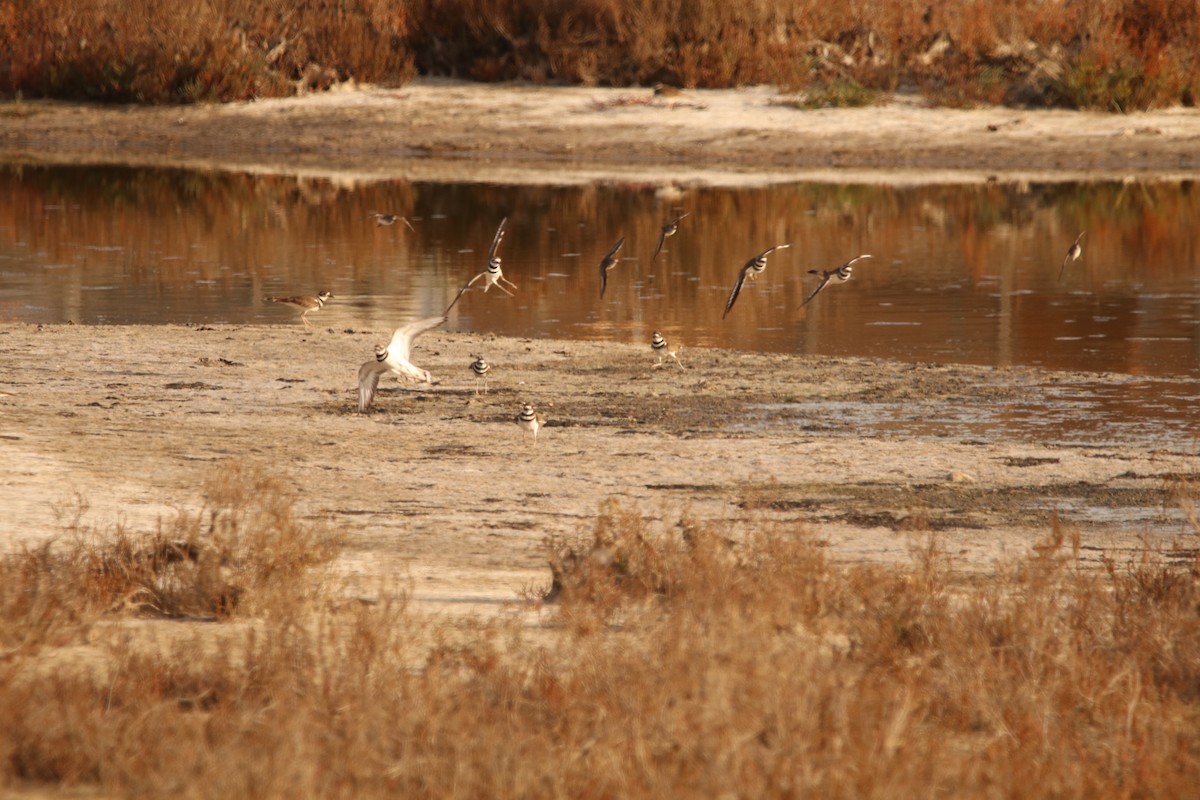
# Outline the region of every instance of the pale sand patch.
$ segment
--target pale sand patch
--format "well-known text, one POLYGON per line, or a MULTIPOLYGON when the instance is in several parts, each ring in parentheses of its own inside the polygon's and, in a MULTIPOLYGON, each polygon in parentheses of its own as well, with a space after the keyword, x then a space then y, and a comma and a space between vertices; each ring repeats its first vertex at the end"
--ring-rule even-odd
POLYGON ((622 181, 660 185, 748 185, 801 180, 849 182, 976 182, 986 180, 1087 180, 1155 177, 1174 180, 1200 175, 1200 110, 1183 108, 1122 115, 1054 110, 928 108, 921 98, 895 94, 867 108, 800 110, 790 105, 793 98, 773 87, 686 91, 678 96, 656 97, 651 90, 468 83, 442 79, 422 79, 401 88, 347 85, 329 93, 216 106, 133 108, 32 101, 0 104, 0 159, 44 163, 116 163, 250 171, 323 177, 351 183, 393 179, 552 184, 622 181))

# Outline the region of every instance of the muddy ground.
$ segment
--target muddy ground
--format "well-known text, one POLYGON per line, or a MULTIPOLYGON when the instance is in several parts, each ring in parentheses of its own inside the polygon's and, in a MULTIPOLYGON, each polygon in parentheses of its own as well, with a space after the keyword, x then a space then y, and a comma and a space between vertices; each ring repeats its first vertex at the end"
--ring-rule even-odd
MULTIPOLYGON (((964 569, 989 570, 1003 555, 1024 551, 1047 535, 1056 514, 1080 534, 1084 559, 1129 558, 1146 539, 1182 555, 1195 546, 1195 528, 1180 510, 1200 470, 1195 443, 1155 449, 1135 437, 1071 442, 1018 426, 986 424, 1017 404, 1024 414, 1055 402, 1045 387, 1056 383, 1119 384, 1130 377, 683 350, 685 365, 657 368, 649 347, 434 332, 417 342, 415 360, 441 380, 434 388, 401 391, 389 377, 370 414, 355 412, 355 372, 390 331, 290 326, 104 327, 0 326, 0 507, 5 508, 5 544, 54 535, 82 502, 92 525, 152 528, 156 519, 199 506, 201 480, 229 459, 250 459, 289 476, 307 516, 331 518, 350 533, 345 570, 362 576, 411 577, 418 598, 446 607, 501 602, 548 580, 546 539, 584 532, 605 503, 614 500, 671 521, 683 513, 732 525, 777 523, 808 526, 840 561, 898 560, 932 530, 964 569), (521 402, 531 401, 550 421, 536 444, 513 421, 521 402), (480 395, 466 365, 480 351, 496 366, 488 393, 480 395), (983 425, 958 427, 964 408, 985 410, 983 425)), ((424 81, 398 89, 359 87, 290 100, 185 108, 131 109, 26 101, 0 104, 0 160, 21 163, 124 163, 317 175, 347 181, 394 179, 538 182, 649 181, 663 184, 732 184, 794 179, 900 181, 1193 176, 1200 171, 1200 113, 1186 109, 1123 116, 1005 109, 945 110, 900 96, 874 108, 799 111, 779 92, 764 88, 656 96, 649 90, 553 88, 424 81)))
POLYGON ((1128 560, 1147 538, 1184 556, 1196 535, 1178 508, 1200 466, 1194 448, 1150 450, 1142 444, 1046 441, 1010 429, 958 431, 951 425, 915 434, 894 431, 897 420, 956 418, 965 406, 1003 416, 1005 408, 1055 403, 1043 393, 1048 382, 1121 382, 1127 377, 683 349, 683 364, 658 367, 649 346, 504 338, 436 331, 417 340, 413 358, 439 381, 432 387, 404 387, 387 376, 369 413, 356 412, 356 370, 389 331, 323 328, 310 332, 295 326, 115 327, 7 325, 1 328, 0 499, 9 533, 36 539, 54 534, 84 500, 92 524, 152 530, 157 519, 200 506, 200 482, 229 459, 247 459, 288 476, 306 517, 331 519, 350 534, 344 569, 357 576, 411 579, 417 598, 452 607, 511 600, 524 589, 548 583, 546 538, 579 535, 610 500, 672 522, 682 515, 729 524, 806 525, 839 561, 903 560, 933 531, 961 569, 982 571, 1046 538, 1055 514, 1080 534, 1084 561, 1128 560), (549 419, 537 442, 514 421, 525 400, 549 419), (467 366, 480 351, 495 365, 485 394, 467 366))

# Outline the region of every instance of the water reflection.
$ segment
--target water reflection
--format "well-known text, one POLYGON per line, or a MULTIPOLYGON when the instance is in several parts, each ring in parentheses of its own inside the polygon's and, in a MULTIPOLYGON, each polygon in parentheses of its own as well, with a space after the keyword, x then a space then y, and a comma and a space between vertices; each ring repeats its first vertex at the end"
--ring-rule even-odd
POLYGON ((263 295, 330 290, 339 298, 312 319, 323 327, 390 326, 408 318, 440 313, 464 281, 481 270, 499 218, 510 218, 502 250, 504 273, 521 288, 515 297, 472 291, 453 312, 450 327, 533 337, 602 338, 643 342, 658 328, 674 343, 769 351, 872 356, 908 360, 1027 365, 1154 375, 1200 373, 1200 283, 1198 271, 1200 192, 1191 182, 897 187, 805 184, 734 190, 697 188, 665 196, 653 186, 618 184, 560 188, 394 182, 358 185, 319 180, 158 170, 8 166, 0 171, 0 319, 32 322, 129 323, 298 323, 289 309, 260 302, 263 295), (754 253, 782 241, 794 247, 774 254, 763 277, 746 288, 726 321, 720 315, 739 267, 754 253), (876 257, 857 266, 853 282, 831 286, 802 311, 799 306, 816 281, 806 270, 830 268, 861 252, 876 257), (621 235, 627 241, 600 302, 598 260, 621 235), (662 223, 683 209, 691 212, 656 263, 650 264, 662 223), (417 229, 375 226, 368 215, 375 210, 403 214, 417 229), (1085 228, 1084 255, 1057 278, 1066 247, 1085 228))

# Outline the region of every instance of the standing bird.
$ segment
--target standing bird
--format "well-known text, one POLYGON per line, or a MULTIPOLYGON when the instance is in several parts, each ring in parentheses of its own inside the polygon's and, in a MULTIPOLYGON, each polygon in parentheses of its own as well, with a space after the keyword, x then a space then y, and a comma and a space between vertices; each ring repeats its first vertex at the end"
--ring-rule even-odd
POLYGON ((521 428, 532 432, 535 444, 537 440, 537 435, 540 428, 544 426, 546 421, 544 417, 534 411, 533 407, 529 404, 525 402, 521 412, 517 415, 516 420, 521 428))
POLYGON ((417 367, 409 361, 411 345, 414 339, 423 333, 444 323, 447 319, 444 315, 410 323, 395 330, 387 346, 375 345, 375 359, 362 364, 358 373, 359 399, 358 410, 363 413, 368 410, 375 394, 380 377, 385 373, 390 372, 408 380, 428 384, 433 382, 429 371, 417 367))
POLYGON ((308 295, 281 297, 277 296, 267 296, 263 298, 264 302, 274 302, 293 306, 301 309, 300 319, 308 329, 314 327, 307 319, 307 314, 313 311, 320 310, 326 302, 334 297, 329 291, 322 291, 315 295, 308 295))
POLYGON ((403 222, 406 227, 415 232, 415 230, 408 220, 404 217, 396 214, 376 212, 371 212, 367 218, 374 218, 377 226, 390 226, 398 222, 403 222))
POLYGON ((729 313, 737 299, 747 278, 753 281, 765 270, 767 256, 775 250, 789 248, 791 244, 781 244, 770 248, 750 259, 741 269, 726 304, 722 319, 729 313))
POLYGON ((519 288, 503 276, 501 268, 501 260, 496 254, 505 231, 506 218, 501 220, 488 255, 488 263, 485 271, 478 274, 466 283, 446 310, 447 315, 465 292, 477 281, 481 278, 485 278, 485 283, 483 288, 485 293, 494 285, 510 296, 514 295, 502 284, 507 284, 514 289, 519 288))
POLYGON ((1082 254, 1081 239, 1087 231, 1082 231, 1076 238, 1073 243, 1069 248, 1063 261, 1060 270, 1059 280, 1061 281, 1067 263, 1079 259, 1082 254))
POLYGON ((606 289, 608 271, 618 264, 616 254, 621 248, 626 240, 622 237, 604 257, 599 264, 600 284, 600 294, 602 300, 606 289))
MULTIPOLYGON (((487 390, 487 374, 491 371, 491 366, 482 355, 475 357, 474 361, 470 364, 470 368, 477 379, 483 381, 483 389, 486 394, 487 390)), ((479 395, 479 389, 477 384, 476 389, 476 395, 479 395)))
POLYGON ((671 350, 668 343, 659 331, 654 331, 652 336, 651 345, 652 349, 659 357, 658 363, 653 366, 661 368, 664 364, 664 355, 674 360, 680 368, 684 367, 678 358, 676 350, 671 350))
POLYGON ((661 227, 656 251, 652 259, 652 265, 662 250, 666 238, 675 234, 678 230, 678 226, 681 220, 690 214, 690 212, 686 212, 666 223, 661 227))
POLYGON ((809 270, 808 274, 821 276, 820 284, 802 301, 801 307, 805 306, 833 280, 843 283, 851 279, 852 275, 852 265, 860 260, 874 257, 869 254, 864 254, 851 259, 833 270, 809 270))

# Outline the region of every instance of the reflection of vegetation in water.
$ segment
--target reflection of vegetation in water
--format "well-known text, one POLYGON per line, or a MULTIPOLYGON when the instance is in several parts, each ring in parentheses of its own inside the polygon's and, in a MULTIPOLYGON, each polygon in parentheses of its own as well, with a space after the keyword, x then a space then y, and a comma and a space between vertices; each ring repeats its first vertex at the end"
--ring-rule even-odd
MULTIPOLYGON (((510 218, 502 253, 505 271, 522 287, 519 301, 467 296, 456 312, 456 324, 520 335, 536 330, 562 336, 596 334, 638 339, 663 326, 683 343, 789 350, 797 347, 790 326, 802 325, 808 351, 888 355, 886 349, 854 350, 847 345, 905 339, 915 349, 943 346, 932 358, 988 363, 997 352, 1030 353, 1038 337, 1076 337, 1060 320, 1131 314, 1149 293, 1164 296, 1189 292, 1197 259, 1192 221, 1200 210, 1200 196, 1191 182, 1009 183, 913 186, 798 184, 749 189, 681 189, 676 193, 637 183, 561 187, 413 184, 403 181, 357 185, 326 180, 162 170, 12 167, 0 175, 9 203, 0 208, 0 244, 49 318, 202 321, 219 309, 220 320, 264 320, 257 302, 263 294, 310 293, 330 287, 339 297, 402 298, 396 314, 428 313, 449 302, 449 293, 479 269, 500 217, 510 218), (722 304, 742 263, 757 251, 785 241, 794 247, 777 257, 726 321, 720 319, 722 304), (857 266, 852 284, 831 288, 802 313, 796 310, 813 285, 808 269, 829 269, 862 252, 876 257, 857 266), (620 236, 627 240, 604 303, 599 303, 595 264, 620 236), (649 264, 662 222, 684 209, 691 212, 654 265, 649 264), (416 220, 416 231, 377 227, 367 218, 371 211, 390 211, 416 220), (1084 256, 1057 278, 1065 248, 1085 229, 1084 256), (909 326, 882 338, 864 325, 891 321, 909 326), (1003 330, 973 328, 1000 314, 1008 320, 1003 330), (945 355, 945 343, 964 340, 965 354, 945 355), (118 287, 108 292, 86 292, 95 285, 118 287)), ((1134 330, 1115 325, 1083 333, 1115 337, 1134 330)), ((1188 314, 1172 308, 1150 314, 1142 322, 1188 314)), ((1109 368, 1098 354, 1092 368, 1109 368)))
MULTIPOLYGON (((608 503, 577 537, 546 543, 547 577, 531 598, 552 587, 553 603, 538 606, 538 625, 520 610, 453 620, 425 615, 393 586, 377 587, 293 564, 276 574, 280 551, 259 546, 231 552, 226 565, 235 576, 260 575, 208 624, 165 619, 151 601, 184 565, 128 558, 139 534, 94 535, 0 558, 0 632, 5 680, 0 681, 0 780, 7 785, 143 796, 189 793, 263 797, 774 796, 782 787, 803 796, 871 795, 916 797, 942 785, 958 795, 1058 796, 1066 786, 1093 796, 1188 796, 1200 779, 1193 734, 1200 719, 1200 636, 1196 636, 1196 551, 1151 549, 1089 569, 1078 532, 1055 522, 1033 551, 972 572, 914 513, 906 530, 912 559, 899 565, 833 564, 818 529, 746 518, 715 525, 675 511, 647 513, 608 503), (125 594, 126 566, 146 586, 125 594)), ((248 539, 322 546, 321 564, 337 550, 336 540, 309 532, 271 480, 259 480, 267 492, 219 509, 228 518, 258 523, 248 539)))

